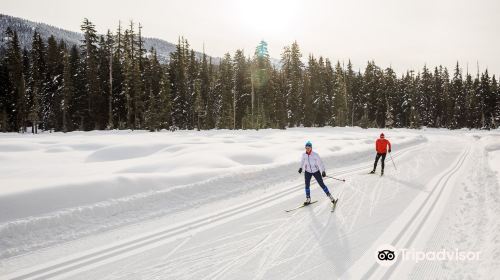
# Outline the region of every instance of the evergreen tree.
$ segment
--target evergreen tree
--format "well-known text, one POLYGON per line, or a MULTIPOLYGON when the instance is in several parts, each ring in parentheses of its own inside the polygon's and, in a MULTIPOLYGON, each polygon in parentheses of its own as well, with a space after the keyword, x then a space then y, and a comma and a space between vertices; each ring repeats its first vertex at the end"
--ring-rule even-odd
POLYGON ((262 40, 255 49, 253 60, 252 62, 247 62, 247 64, 251 64, 251 82, 252 94, 251 103, 253 108, 257 108, 256 111, 253 122, 253 127, 258 128, 269 127, 271 124, 270 114, 266 114, 271 111, 270 105, 272 102, 270 91, 270 86, 269 82, 271 74, 272 68, 266 42, 262 40))
POLYGON ((46 71, 46 78, 41 98, 42 104, 41 108, 42 118, 42 123, 45 130, 54 130, 58 131, 62 130, 62 118, 60 120, 56 117, 61 115, 61 110, 62 94, 61 90, 62 86, 63 63, 63 59, 61 55, 61 49, 57 44, 55 37, 50 36, 47 42, 46 71))
POLYGON ((418 86, 418 92, 416 101, 417 101, 416 108, 420 117, 422 126, 432 126, 432 96, 433 98, 432 89, 432 81, 433 77, 426 65, 425 64, 423 70, 421 74, 418 86))
POLYGON ((7 95, 4 100, 4 104, 2 107, 4 108, 6 121, 7 131, 19 131, 21 128, 24 133, 26 126, 27 115, 26 104, 26 88, 23 70, 23 62, 20 44, 17 33, 9 28, 7 28, 6 32, 7 38, 6 63, 8 72, 7 95))
POLYGON ((432 87, 433 103, 434 101, 433 107, 431 111, 431 122, 433 127, 444 127, 449 121, 450 117, 446 110, 447 110, 448 96, 445 96, 445 91, 443 87, 444 83, 443 78, 443 66, 438 67, 434 67, 434 71, 432 83, 432 87))
POLYGON ((6 132, 8 128, 7 127, 7 122, 8 116, 7 118, 8 103, 9 91, 11 86, 9 82, 9 76, 6 58, 5 56, 6 50, 4 46, 0 46, 0 129, 2 132, 6 132))
POLYGON ((169 72, 169 79, 171 83, 172 105, 172 119, 173 125, 183 129, 187 129, 189 124, 188 115, 188 77, 187 73, 188 61, 186 54, 187 43, 183 38, 179 38, 179 41, 176 47, 176 51, 170 54, 169 72))
POLYGON ((237 50, 234 57, 233 72, 234 77, 233 80, 234 84, 233 95, 234 102, 233 109, 233 117, 234 123, 230 128, 237 129, 243 128, 243 123, 244 115, 251 107, 251 94, 252 89, 249 64, 246 59, 243 50, 237 50))
POLYGON ((450 94, 454 100, 453 105, 453 116, 450 123, 449 127, 455 129, 465 127, 467 118, 466 98, 462 75, 458 62, 457 63, 455 69, 454 75, 451 83, 450 94))
POLYGON ((494 112, 495 106, 495 100, 496 102, 495 94, 491 87, 491 80, 488 73, 487 68, 483 74, 482 73, 479 87, 480 99, 480 104, 482 115, 482 119, 481 128, 489 129, 493 127, 494 112))
POLYGON ((210 127, 209 122, 210 124, 209 115, 213 115, 208 113, 209 109, 211 111, 212 108, 209 108, 209 97, 211 93, 211 86, 210 67, 207 59, 207 55, 203 52, 202 58, 200 66, 200 77, 199 75, 200 83, 200 100, 199 100, 201 108, 198 112, 198 117, 201 118, 200 123, 198 129, 206 129, 210 127))
POLYGON ((223 59, 221 60, 218 78, 216 85, 217 97, 217 115, 219 116, 216 127, 219 128, 232 128, 234 122, 233 115, 234 117, 234 112, 233 77, 233 67, 231 57, 229 53, 226 53, 223 59))
POLYGON ((42 38, 39 33, 35 31, 33 36, 31 52, 31 62, 32 64, 30 69, 29 82, 28 111, 28 117, 31 123, 32 127, 32 133, 37 133, 38 129, 38 124, 40 119, 41 109, 41 96, 43 92, 43 86, 45 81, 46 69, 46 48, 42 38))
POLYGON ((282 70, 284 73, 284 87, 287 104, 287 108, 288 126, 299 126, 302 118, 304 104, 300 102, 303 98, 304 81, 303 78, 303 64, 301 60, 302 55, 296 41, 289 47, 285 47, 281 59, 282 70))
POLYGON ((389 128, 396 127, 400 127, 400 124, 396 120, 401 118, 402 112, 401 110, 402 106, 402 99, 398 95, 398 83, 397 78, 395 73, 391 67, 386 69, 384 74, 383 93, 386 99, 386 113, 385 122, 384 126, 389 128))
POLYGON ((100 91, 95 102, 95 110, 98 116, 94 119, 96 119, 97 126, 101 129, 109 128, 109 122, 110 118, 109 105, 111 81, 110 68, 110 63, 112 42, 110 42, 111 39, 108 31, 108 35, 106 38, 103 36, 99 36, 99 43, 97 53, 98 65, 99 85, 100 91))
MULTIPOLYGON (((325 119, 326 125, 335 126, 335 111, 336 107, 334 106, 335 96, 335 74, 331 63, 329 59, 325 59, 325 64, 322 68, 322 85, 321 89, 324 93, 325 119)), ((350 81, 353 82, 353 80, 350 81)))
POLYGON ((483 106, 481 94, 479 75, 478 71, 477 75, 472 84, 470 99, 470 108, 469 110, 471 114, 470 119, 470 128, 479 128, 483 127, 484 114, 483 110, 483 106))
MULTIPOLYGON (((199 64, 196 58, 194 50, 191 49, 185 56, 188 57, 188 61, 187 76, 188 80, 187 111, 188 125, 188 129, 193 129, 198 122, 196 105, 197 91, 200 91, 199 94, 201 94, 200 84, 199 79, 199 64)), ((201 95, 199 98, 200 104, 201 107, 201 95)), ((185 49, 188 50, 188 44, 185 49)), ((198 110, 202 110, 199 107, 198 110)))
POLYGON ((150 52, 152 55, 148 62, 144 64, 145 66, 145 70, 144 75, 146 79, 145 84, 146 93, 149 95, 146 105, 147 108, 145 114, 145 124, 147 128, 151 131, 156 131, 162 129, 162 120, 161 122, 162 114, 162 100, 161 96, 162 84, 162 69, 160 64, 157 58, 157 55, 153 48, 150 52))
POLYGON ((345 76, 345 74, 341 67, 340 62, 337 62, 335 69, 334 78, 334 100, 333 102, 335 110, 334 109, 335 126, 346 126, 348 123, 348 117, 347 90, 345 76))
POLYGON ((80 130, 85 130, 85 125, 87 120, 88 108, 88 99, 87 90, 85 86, 87 81, 84 79, 86 71, 85 69, 85 65, 82 60, 77 46, 73 45, 69 53, 69 57, 70 71, 73 83, 74 94, 70 100, 69 111, 69 115, 71 119, 71 123, 73 128, 80 130))
POLYGON ((319 68, 316 60, 313 55, 309 56, 308 64, 303 82, 304 88, 302 97, 300 101, 303 105, 303 113, 301 114, 303 117, 301 123, 306 127, 310 127, 314 125, 317 118, 318 110, 317 101, 319 94, 320 88, 320 84, 318 80, 319 76, 319 68))
POLYGON ((408 128, 420 128, 422 125, 420 114, 418 110, 418 107, 421 102, 421 93, 419 88, 421 84, 420 77, 420 73, 413 77, 413 72, 412 75, 409 86, 409 94, 411 102, 410 103, 409 113, 408 120, 408 128))
POLYGON ((491 83, 491 96, 489 102, 489 106, 491 106, 491 128, 495 129, 499 127, 500 123, 498 119, 499 115, 499 110, 498 106, 499 98, 499 87, 495 75, 493 75, 491 83))
POLYGON ((97 108, 98 104, 96 103, 100 97, 100 93, 98 69, 98 65, 97 48, 98 38, 95 25, 85 18, 81 26, 84 37, 81 47, 82 59, 82 65, 84 68, 84 86, 85 90, 83 98, 87 100, 87 109, 84 116, 84 130, 100 129, 98 121, 96 119, 98 113, 97 108))
POLYGON ((70 110, 71 100, 74 93, 73 80, 71 68, 70 59, 69 53, 65 50, 63 58, 63 63, 64 67, 62 83, 63 84, 62 95, 62 102, 61 106, 62 114, 62 131, 65 132, 71 131, 73 129, 70 116, 70 110))
POLYGON ((476 88, 478 84, 477 79, 473 80, 471 75, 468 72, 465 81, 464 88, 466 97, 468 117, 467 122, 467 127, 472 128, 476 128, 479 124, 479 120, 476 116, 480 113, 478 104, 479 106, 478 98, 476 94, 476 88))

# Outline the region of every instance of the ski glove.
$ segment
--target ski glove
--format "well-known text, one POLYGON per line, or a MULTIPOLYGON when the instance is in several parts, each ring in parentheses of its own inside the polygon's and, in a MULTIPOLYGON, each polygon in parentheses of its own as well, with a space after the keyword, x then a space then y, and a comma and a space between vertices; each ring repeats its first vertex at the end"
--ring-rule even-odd
POLYGON ((388 152, 391 153, 391 149, 389 149, 388 152))
POLYGON ((298 173, 301 174, 302 172, 302 168, 299 168, 298 173))
POLYGON ((326 172, 324 170, 322 173, 322 177, 326 177, 326 172))

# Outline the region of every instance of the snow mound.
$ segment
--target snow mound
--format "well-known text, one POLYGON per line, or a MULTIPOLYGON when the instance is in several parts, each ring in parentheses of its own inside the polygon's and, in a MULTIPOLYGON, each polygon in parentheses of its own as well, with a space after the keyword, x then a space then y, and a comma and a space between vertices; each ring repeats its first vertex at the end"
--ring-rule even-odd
POLYGON ((168 145, 160 144, 149 144, 145 145, 124 145, 114 146, 102 148, 94 152, 86 158, 86 162, 93 162, 112 161, 130 159, 149 156, 155 153, 164 148, 168 147, 168 145))

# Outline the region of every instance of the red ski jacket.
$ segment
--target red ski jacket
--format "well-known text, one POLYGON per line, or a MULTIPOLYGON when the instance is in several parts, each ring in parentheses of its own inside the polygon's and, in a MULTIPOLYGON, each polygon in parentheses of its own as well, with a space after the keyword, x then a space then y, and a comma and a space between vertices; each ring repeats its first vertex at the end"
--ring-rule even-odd
POLYGON ((387 153, 387 145, 389 146, 389 150, 391 150, 391 144, 388 140, 383 138, 380 138, 376 140, 376 149, 377 153, 383 154, 387 153))

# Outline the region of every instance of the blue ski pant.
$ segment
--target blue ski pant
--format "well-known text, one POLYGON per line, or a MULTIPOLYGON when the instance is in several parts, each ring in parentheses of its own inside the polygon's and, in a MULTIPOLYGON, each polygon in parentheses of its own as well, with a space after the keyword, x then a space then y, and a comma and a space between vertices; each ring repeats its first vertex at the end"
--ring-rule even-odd
POLYGON ((310 197, 310 182, 313 175, 314 177, 325 193, 327 195, 331 194, 330 193, 327 186, 324 183, 320 172, 318 171, 314 173, 310 173, 306 171, 304 172, 305 176, 305 187, 306 197, 310 197))

